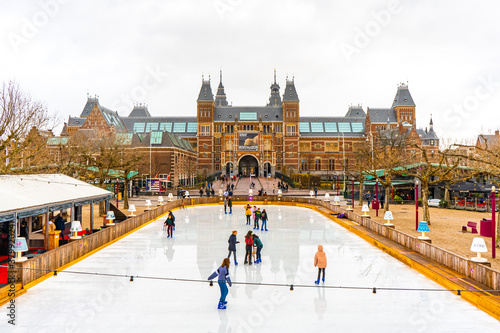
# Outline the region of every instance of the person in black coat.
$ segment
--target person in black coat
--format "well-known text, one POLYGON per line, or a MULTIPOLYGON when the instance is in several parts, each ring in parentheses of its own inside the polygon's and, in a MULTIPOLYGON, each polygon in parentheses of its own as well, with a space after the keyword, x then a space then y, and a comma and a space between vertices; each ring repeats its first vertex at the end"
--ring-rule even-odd
POLYGON ((238 263, 236 259, 236 244, 240 243, 236 238, 237 232, 238 231, 234 230, 228 240, 229 245, 228 248, 229 252, 227 258, 230 258, 231 254, 232 251, 233 253, 235 265, 238 265, 238 263))

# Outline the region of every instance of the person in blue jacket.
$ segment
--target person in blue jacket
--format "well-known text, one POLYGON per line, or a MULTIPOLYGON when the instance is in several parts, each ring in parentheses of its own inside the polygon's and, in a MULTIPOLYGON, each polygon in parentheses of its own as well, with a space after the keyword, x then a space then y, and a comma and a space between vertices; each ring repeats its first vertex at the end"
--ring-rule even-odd
POLYGON ((254 263, 256 264, 261 262, 261 251, 263 247, 263 245, 260 239, 256 234, 252 234, 254 244, 257 248, 256 251, 256 259, 254 263))
POLYGON ((232 286, 231 280, 229 276, 229 271, 230 262, 229 258, 224 258, 221 266, 212 274, 208 278, 208 280, 211 280, 218 276, 218 283, 220 288, 221 294, 220 301, 219 299, 218 309, 226 309, 226 305, 227 303, 225 299, 228 293, 228 289, 227 285, 232 286))
POLYGON ((237 232, 238 231, 234 230, 228 240, 229 245, 228 248, 229 251, 227 259, 228 258, 230 258, 232 252, 234 257, 234 261, 235 265, 238 265, 238 263, 236 259, 236 244, 240 243, 236 238, 237 232))

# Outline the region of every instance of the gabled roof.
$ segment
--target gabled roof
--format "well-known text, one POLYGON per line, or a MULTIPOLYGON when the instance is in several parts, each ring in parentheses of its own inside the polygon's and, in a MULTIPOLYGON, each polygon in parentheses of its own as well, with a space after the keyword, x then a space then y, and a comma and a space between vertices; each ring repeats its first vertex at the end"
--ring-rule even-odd
POLYGON ((294 79, 290 80, 287 79, 286 84, 285 90, 283 96, 283 101, 299 101, 298 95, 294 84, 294 79))
POLYGON ((391 108, 368 108, 368 115, 369 113, 371 123, 382 123, 386 124, 387 122, 388 116, 389 118, 390 123, 397 123, 397 119, 395 110, 391 108))
POLYGON ((98 100, 97 96, 93 97, 89 97, 88 95, 87 100, 87 101, 80 115, 80 118, 87 118, 90 114, 96 102, 98 105, 98 100))
POLYGON ((126 130, 126 126, 125 125, 119 116, 117 112, 111 110, 104 107, 99 107, 99 109, 102 114, 108 125, 108 126, 115 127, 122 130, 126 130))
POLYGON ((401 83, 398 87, 397 92, 392 105, 393 108, 399 106, 415 106, 415 104, 412 98, 407 85, 403 83, 401 83))
POLYGON ((350 105, 348 111, 345 116, 346 117, 366 117, 366 114, 363 109, 360 105, 355 106, 351 105, 351 107, 350 105))
POLYGON ((435 132, 433 131, 435 130, 431 130, 427 132, 422 129, 416 129, 417 133, 422 140, 430 140, 435 139, 433 140, 438 140, 439 138, 435 132))
POLYGON ((87 118, 76 117, 72 117, 70 116, 68 120, 67 126, 75 127, 79 127, 83 125, 86 119, 87 118))
POLYGON ((199 95, 197 101, 213 101, 214 99, 214 97, 211 88, 210 80, 206 80, 202 79, 202 84, 199 95))
POLYGON ((138 104, 140 105, 135 105, 133 109, 129 115, 129 117, 151 117, 151 116, 146 105, 142 104, 138 104))

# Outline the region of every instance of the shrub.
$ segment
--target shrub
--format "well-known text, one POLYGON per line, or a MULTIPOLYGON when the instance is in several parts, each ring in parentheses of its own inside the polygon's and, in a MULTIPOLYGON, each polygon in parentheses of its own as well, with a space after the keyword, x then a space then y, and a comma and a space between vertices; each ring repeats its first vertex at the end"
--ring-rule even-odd
POLYGON ((444 207, 444 208, 448 207, 448 203, 449 205, 448 201, 447 201, 443 199, 441 199, 439 203, 439 207, 444 207))
POLYGON ((403 201, 403 200, 400 196, 396 195, 395 194, 393 199, 395 202, 402 203, 403 201))

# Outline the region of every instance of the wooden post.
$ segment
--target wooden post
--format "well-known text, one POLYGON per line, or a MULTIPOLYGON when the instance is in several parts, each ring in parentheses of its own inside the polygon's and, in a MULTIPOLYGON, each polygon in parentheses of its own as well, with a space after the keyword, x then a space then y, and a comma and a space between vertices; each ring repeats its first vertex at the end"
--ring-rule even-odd
POLYGON ((94 228, 94 222, 93 205, 93 201, 91 201, 90 206, 90 226, 91 232, 94 228))

